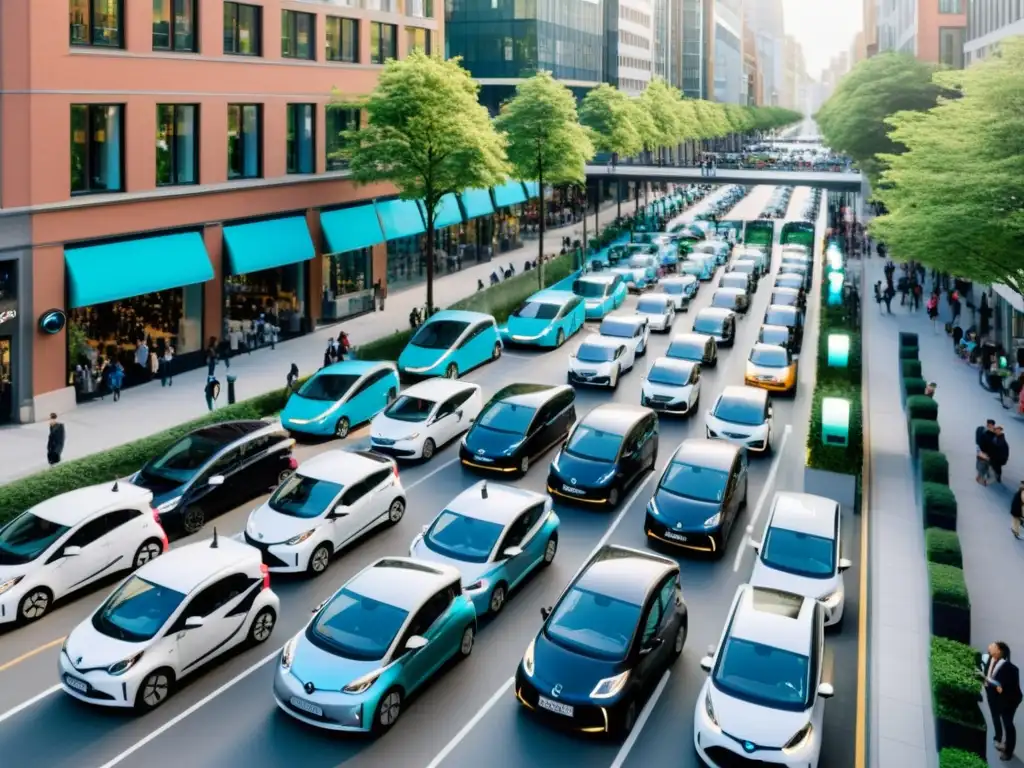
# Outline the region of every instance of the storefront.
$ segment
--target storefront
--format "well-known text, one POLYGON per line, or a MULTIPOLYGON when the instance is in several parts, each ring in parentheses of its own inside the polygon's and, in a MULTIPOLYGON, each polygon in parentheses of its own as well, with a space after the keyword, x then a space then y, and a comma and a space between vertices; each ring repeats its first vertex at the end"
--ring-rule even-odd
POLYGON ((320 221, 324 242, 321 320, 330 323, 373 310, 373 286, 377 280, 373 270, 373 247, 384 242, 384 234, 374 205, 370 203, 321 212, 320 221))
POLYGON ((527 199, 526 192, 522 183, 515 181, 509 181, 502 185, 494 188, 493 192, 496 211, 494 216, 495 224, 495 239, 497 243, 498 251, 502 253, 517 249, 522 246, 521 233, 521 224, 524 214, 524 207, 527 199))
POLYGON ((18 321, 17 280, 18 276, 17 261, 13 259, 3 260, 3 254, 0 254, 0 423, 6 423, 15 420, 15 380, 14 376, 15 344, 15 336, 19 325, 18 321))
MULTIPOLYGON (((464 242, 465 232, 463 215, 458 196, 450 193, 441 198, 434 220, 435 261, 437 274, 445 274, 460 271, 464 267, 465 253, 464 242)), ((425 206, 420 202, 420 209, 425 222, 427 218, 425 206)))
POLYGON ((387 244, 387 284, 390 293, 426 280, 425 225, 419 204, 415 201, 398 199, 374 203, 387 244))
POLYGON ((30 218, 26 215, 9 215, 0 217, 0 424, 30 421, 32 412, 32 345, 35 328, 32 306, 32 254, 30 246, 31 231, 30 218))
POLYGON ((463 261, 486 262, 493 257, 496 251, 495 209, 490 189, 470 189, 462 193, 461 198, 466 215, 466 223, 463 238, 463 261))
MULTIPOLYGON (((1011 359, 1011 364, 1016 362, 1017 350, 1024 347, 1024 298, 1012 288, 1005 285, 999 284, 993 286, 987 300, 992 312, 992 339, 1001 345, 1011 359)), ((975 314, 976 319, 980 313, 976 307, 975 314)), ((980 323, 980 317, 975 321, 980 323)))

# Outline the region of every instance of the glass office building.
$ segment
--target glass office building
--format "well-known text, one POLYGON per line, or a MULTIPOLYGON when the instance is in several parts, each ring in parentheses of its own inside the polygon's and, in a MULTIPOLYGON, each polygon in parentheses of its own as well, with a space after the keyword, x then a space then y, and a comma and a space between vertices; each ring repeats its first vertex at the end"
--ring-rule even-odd
POLYGON ((714 100, 721 103, 745 104, 747 100, 743 69, 743 54, 740 33, 740 19, 724 12, 724 8, 716 12, 714 51, 714 100))
POLYGON ((705 46, 703 0, 683 0, 682 23, 681 89, 687 98, 696 99, 708 98, 704 82, 704 60, 705 46))

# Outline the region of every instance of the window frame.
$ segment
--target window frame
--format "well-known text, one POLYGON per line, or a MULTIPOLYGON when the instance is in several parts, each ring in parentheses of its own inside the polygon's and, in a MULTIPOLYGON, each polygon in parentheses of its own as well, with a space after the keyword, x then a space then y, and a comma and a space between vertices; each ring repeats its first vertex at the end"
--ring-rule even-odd
POLYGON ((380 66, 384 65, 389 58, 398 58, 398 25, 387 22, 377 21, 370 21, 370 41, 369 52, 370 64, 380 66), (391 56, 385 55, 383 51, 384 32, 386 29, 391 30, 391 56), (374 58, 374 44, 375 40, 380 57, 379 61, 374 58), (377 35, 373 34, 376 28, 377 35))
POLYGON ((230 110, 237 107, 240 111, 238 124, 239 128, 239 140, 243 142, 242 155, 244 159, 246 145, 244 141, 245 133, 243 129, 244 121, 244 109, 251 106, 257 110, 257 129, 258 165, 257 172, 254 176, 250 176, 242 174, 233 176, 231 170, 231 153, 229 147, 228 158, 228 181, 233 181, 263 178, 264 172, 264 105, 260 103, 229 103, 227 107, 229 111, 228 132, 227 138, 230 143, 230 110))
POLYGON ((340 158, 332 160, 331 154, 343 148, 343 141, 340 136, 341 130, 361 130, 362 124, 362 112, 357 109, 343 109, 326 104, 325 111, 325 171, 342 171, 349 167, 348 161, 340 158), (336 132, 331 124, 331 112, 336 112, 354 118, 355 128, 350 126, 347 119, 343 120, 345 126, 336 132))
POLYGON ((157 112, 157 130, 160 126, 160 110, 167 107, 171 108, 171 122, 173 130, 170 136, 172 140, 170 144, 170 163, 172 180, 167 182, 161 182, 157 173, 156 187, 193 186, 200 184, 200 142, 201 138, 200 129, 200 105, 192 103, 160 103, 156 104, 157 112), (176 164, 177 150, 174 141, 177 137, 178 109, 182 107, 191 107, 193 111, 193 123, 192 127, 195 146, 193 154, 192 181, 179 181, 176 177, 177 162, 176 164))
POLYGON ((286 174, 291 175, 312 175, 317 173, 317 105, 313 103, 287 103, 286 108, 286 174), (304 124, 304 120, 300 121, 295 113, 302 114, 303 119, 305 110, 308 110, 308 114, 311 119, 310 150, 309 158, 311 165, 310 170, 300 170, 299 165, 299 148, 300 144, 298 134, 300 124, 304 124), (295 138, 289 138, 290 124, 294 120, 295 122, 295 138), (293 168, 293 154, 295 163, 293 168))
POLYGON ((69 130, 72 148, 74 143, 73 121, 70 117, 76 108, 84 108, 86 116, 85 121, 85 131, 86 135, 85 148, 85 165, 83 173, 83 178, 87 185, 85 189, 77 190, 73 189, 73 176, 69 162, 69 185, 71 197, 86 195, 105 194, 120 194, 126 192, 126 162, 125 141, 126 119, 126 105, 122 103, 90 103, 70 103, 69 122, 69 130), (90 186, 92 143, 91 118, 92 110, 101 108, 114 108, 118 109, 119 133, 119 155, 118 159, 120 184, 117 189, 95 189, 90 186))
POLYGON ((240 2, 236 0, 225 0, 222 10, 227 11, 229 6, 234 8, 233 40, 234 44, 232 50, 228 50, 223 40, 225 36, 222 31, 222 54, 230 56, 259 57, 263 56, 264 29, 263 6, 240 2), (235 34, 239 29, 239 12, 240 8, 249 8, 254 10, 256 28, 254 52, 249 53, 238 50, 239 35, 235 34))
POLYGON ((119 24, 117 43, 113 45, 101 42, 95 42, 93 35, 95 28, 96 4, 98 0, 86 0, 88 12, 87 26, 88 34, 88 41, 75 40, 72 34, 72 25, 69 17, 69 45, 73 47, 95 47, 108 49, 123 50, 125 46, 125 0, 116 0, 117 15, 119 24))
POLYGON ((289 9, 281 9, 281 45, 280 54, 282 59, 302 61, 317 61, 317 27, 316 23, 317 15, 313 13, 289 9), (308 54, 304 56, 297 53, 298 45, 298 23, 301 17, 308 19, 310 26, 309 33, 308 54), (292 53, 286 53, 285 42, 286 38, 291 49, 292 53))
MULTIPOLYGON (((176 46, 175 22, 177 14, 175 7, 178 0, 170 0, 170 15, 168 39, 169 43, 168 47, 158 47, 155 42, 155 31, 153 29, 151 39, 153 52, 189 53, 199 53, 200 32, 199 23, 199 0, 179 0, 188 4, 191 12, 192 26, 192 42, 190 47, 180 47, 176 46)), ((155 28, 155 15, 153 25, 155 28)))
POLYGON ((324 60, 328 62, 347 63, 356 64, 360 63, 360 19, 340 16, 326 16, 325 21, 325 47, 324 60), (347 24, 352 24, 354 33, 352 37, 353 43, 352 58, 345 58, 344 56, 332 57, 330 44, 331 36, 331 28, 334 23, 337 27, 336 37, 339 53, 343 50, 342 42, 344 38, 343 28, 347 24))
POLYGON ((427 55, 431 55, 433 42, 432 37, 431 30, 427 28, 409 25, 404 26, 406 37, 406 55, 418 49, 427 55), (417 37, 420 33, 423 35, 424 46, 420 47, 413 44, 415 42, 413 38, 417 37))

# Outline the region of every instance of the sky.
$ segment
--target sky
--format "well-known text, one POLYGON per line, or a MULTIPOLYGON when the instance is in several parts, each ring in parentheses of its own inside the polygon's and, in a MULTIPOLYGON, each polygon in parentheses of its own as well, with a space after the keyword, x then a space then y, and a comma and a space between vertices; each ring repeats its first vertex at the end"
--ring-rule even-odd
POLYGON ((862 27, 862 0, 783 0, 786 32, 794 36, 802 45, 807 62, 808 73, 815 79, 838 52, 850 49, 856 34, 862 27))

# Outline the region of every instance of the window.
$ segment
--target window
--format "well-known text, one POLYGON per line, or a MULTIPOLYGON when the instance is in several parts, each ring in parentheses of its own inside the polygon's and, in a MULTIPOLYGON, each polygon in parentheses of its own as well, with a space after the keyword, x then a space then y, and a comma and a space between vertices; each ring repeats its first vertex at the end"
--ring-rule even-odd
POLYGON ((123 47, 123 4, 122 0, 69 0, 69 26, 70 44, 75 45, 88 45, 119 48, 123 47))
POLYGON ((964 12, 963 7, 963 0, 939 0, 939 13, 948 14, 960 14, 964 12))
POLYGON ((407 54, 418 49, 429 55, 431 52, 431 35, 429 30, 421 28, 411 27, 406 27, 407 47, 407 54))
POLYGON ((419 18, 434 18, 434 5, 433 0, 406 0, 406 15, 419 18))
POLYGON ((286 10, 282 12, 281 43, 281 54, 283 58, 315 60, 314 34, 315 26, 315 16, 311 14, 286 10))
POLYGON ((370 64, 384 64, 386 60, 395 58, 397 54, 397 25, 377 22, 370 22, 370 64))
POLYGON ((258 56, 262 55, 261 34, 261 7, 232 2, 224 2, 224 54, 258 56))
POLYGON ((198 183, 198 107, 194 105, 182 105, 160 104, 157 108, 156 152, 156 185, 182 185, 198 183))
POLYGON ((964 28, 960 27, 939 28, 939 64, 955 69, 962 69, 964 65, 964 28))
POLYGON ((123 192, 123 107, 119 105, 71 105, 71 193, 123 192))
POLYGON ((327 39, 326 60, 331 61, 358 63, 359 59, 359 24, 359 20, 335 17, 327 17, 326 24, 326 35, 327 39))
POLYGON ((185 52, 197 52, 196 17, 196 0, 153 0, 153 19, 152 46, 154 50, 169 50, 185 52))
POLYGON ((293 174, 310 174, 316 172, 315 148, 315 126, 316 120, 315 105, 309 104, 289 104, 287 108, 287 172, 293 174))
POLYGON ((342 156, 341 151, 345 144, 344 132, 350 130, 358 130, 360 126, 360 110, 332 108, 328 107, 326 111, 326 143, 326 170, 340 170, 348 167, 348 161, 342 156))
POLYGON ((262 174, 261 113, 261 105, 228 105, 228 179, 259 178, 262 174))

